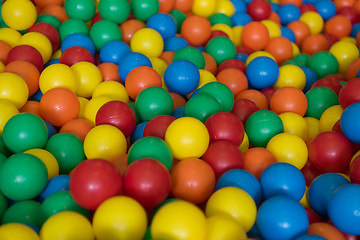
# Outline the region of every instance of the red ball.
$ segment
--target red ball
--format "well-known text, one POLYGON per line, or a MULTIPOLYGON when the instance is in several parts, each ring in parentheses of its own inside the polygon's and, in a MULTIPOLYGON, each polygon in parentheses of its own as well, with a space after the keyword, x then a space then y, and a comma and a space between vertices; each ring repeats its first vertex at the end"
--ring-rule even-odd
POLYGON ((124 187, 124 194, 135 199, 145 208, 153 208, 157 206, 163 202, 168 196, 170 192, 171 188, 171 179, 170 174, 164 165, 158 161, 150 158, 144 158, 135 161, 129 165, 124 175, 123 181, 124 187))
POLYGON ((272 10, 272 8, 270 2, 265 0, 252 0, 247 6, 247 14, 255 21, 259 21, 267 19, 270 17, 272 10))
POLYGON ((351 6, 345 6, 347 7, 343 7, 337 10, 337 14, 339 15, 343 15, 344 16, 351 21, 352 24, 354 24, 358 23, 360 19, 359 18, 359 14, 355 8, 351 6))
POLYGON ((130 136, 133 132, 136 126, 136 117, 134 112, 130 106, 126 103, 118 100, 114 100, 106 103, 100 107, 96 115, 95 122, 96 126, 104 124, 112 125, 118 128, 124 135, 126 137, 130 136))
POLYGON ((332 90, 338 95, 342 87, 341 83, 337 80, 333 78, 329 78, 325 77, 323 78, 318 80, 310 87, 312 88, 321 86, 330 88, 332 90))
POLYGON ((317 169, 312 165, 311 161, 307 161, 306 165, 301 169, 301 171, 304 176, 306 183, 307 186, 311 186, 310 185, 315 178, 323 173, 317 169))
POLYGON ((324 132, 317 135, 309 145, 309 158, 314 167, 320 171, 325 172, 342 172, 348 168, 353 154, 352 146, 350 142, 343 134, 336 132, 324 132))
POLYGON ((82 162, 76 167, 74 169, 72 172, 69 183, 69 189, 72 196, 75 202, 82 207, 91 210, 95 210, 102 202, 111 197, 116 195, 120 195, 122 191, 122 178, 121 174, 113 164, 108 161, 101 159, 90 159, 82 162))
POLYGON ((242 121, 243 125, 245 125, 246 121, 251 114, 259 110, 260 110, 253 101, 252 101, 248 99, 239 99, 234 102, 233 110, 230 112, 234 114, 242 121))
POLYGON ((71 66, 76 63, 78 62, 85 61, 95 64, 95 60, 94 57, 86 48, 78 46, 74 46, 69 48, 68 48, 62 52, 61 57, 60 55, 59 63, 65 64, 69 66, 71 66))
POLYGON ((301 13, 302 14, 309 11, 318 12, 316 8, 313 4, 301 4, 299 8, 301 13))
POLYGON ((244 45, 239 45, 241 46, 237 46, 236 49, 236 53, 242 53, 248 55, 249 55, 255 51, 251 49, 251 48, 244 45))
POLYGON ((339 93, 339 102, 343 109, 347 108, 350 105, 356 102, 359 102, 360 100, 360 93, 359 95, 360 89, 360 79, 356 78, 357 79, 353 79, 345 83, 339 93))
POLYGON ((210 144, 206 152, 201 158, 203 160, 209 164, 213 170, 217 179, 225 172, 232 169, 236 169, 243 168, 244 162, 243 156, 240 150, 237 146, 232 143, 228 141, 217 141, 210 144))
POLYGON ((165 140, 165 133, 168 127, 176 118, 172 116, 168 115, 161 115, 153 118, 146 124, 143 135, 144 137, 148 136, 152 136, 160 138, 164 140, 165 140))
POLYGON ((351 163, 350 167, 349 172, 351 183, 353 183, 360 184, 360 156, 356 156, 351 163))
POLYGON ((245 63, 238 59, 229 59, 224 61, 219 65, 219 66, 217 70, 218 73, 227 68, 236 68, 240 70, 244 73, 245 73, 246 68, 245 63))
POLYGON ((16 46, 10 50, 7 56, 6 63, 5 65, 17 60, 22 60, 27 61, 31 63, 36 66, 40 73, 42 71, 44 62, 42 57, 39 51, 33 47, 28 45, 18 45, 20 46, 16 46))
POLYGON ((240 146, 243 140, 244 136, 244 127, 242 122, 240 118, 238 118, 235 114, 227 112, 219 112, 212 115, 205 121, 205 125, 208 130, 210 138, 210 143, 222 140, 226 140, 231 142, 237 146, 240 146))
POLYGON ((47 37, 50 40, 52 47, 54 53, 59 47, 60 45, 60 37, 59 33, 55 27, 48 23, 42 22, 38 22, 28 29, 28 32, 37 32, 41 33, 47 37))
POLYGON ((264 96, 265 94, 266 99, 267 97, 268 102, 270 102, 271 98, 276 91, 278 89, 276 89, 272 87, 267 87, 269 88, 261 89, 260 91, 264 96))

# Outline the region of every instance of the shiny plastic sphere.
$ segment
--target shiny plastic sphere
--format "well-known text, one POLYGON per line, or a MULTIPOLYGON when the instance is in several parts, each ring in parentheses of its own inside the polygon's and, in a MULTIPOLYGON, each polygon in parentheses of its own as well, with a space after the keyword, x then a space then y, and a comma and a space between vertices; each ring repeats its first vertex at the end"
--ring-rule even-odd
POLYGON ((98 9, 100 16, 104 19, 106 19, 114 22, 118 24, 120 24, 127 20, 129 16, 130 12, 130 5, 128 1, 122 0, 124 1, 105 0, 98 3, 98 9))
POLYGON ((308 105, 308 107, 305 116, 312 117, 319 119, 325 110, 332 106, 340 104, 337 96, 335 92, 329 88, 319 86, 321 87, 316 87, 311 89, 305 94, 307 99, 308 105))
POLYGON ((331 52, 321 51, 312 55, 308 64, 308 67, 315 71, 319 79, 331 74, 334 74, 338 72, 339 66, 338 60, 336 58, 331 52))
POLYGON ((338 41, 330 47, 329 52, 335 56, 339 65, 339 73, 341 74, 345 74, 348 67, 352 62, 358 58, 359 58, 359 53, 356 44, 346 41, 338 41))
POLYGON ((299 67, 295 65, 291 64, 286 64, 288 65, 284 65, 279 68, 279 75, 277 80, 274 85, 273 85, 275 89, 278 89, 283 87, 290 86, 295 87, 301 90, 303 90, 306 84, 306 76, 302 69, 299 67))
POLYGON ((347 107, 356 102, 360 102, 360 98, 359 97, 356 93, 357 93, 359 88, 360 88, 360 79, 355 78, 346 82, 339 92, 339 102, 342 108, 346 109, 347 107))
POLYGON ((3 110, 0 115, 0 133, 2 136, 3 129, 8 120, 15 115, 19 113, 19 111, 15 106, 15 105, 10 102, 6 100, 0 100, 0 108, 3 110))
POLYGON ((345 109, 341 116, 340 123, 341 129, 345 137, 351 141, 352 142, 359 144, 360 142, 359 133, 360 129, 360 125, 358 123, 357 119, 360 113, 360 103, 353 103, 345 109))
POLYGON ((159 57, 163 50, 164 44, 163 39, 159 32, 153 29, 149 28, 143 28, 134 33, 134 34, 130 42, 130 47, 133 52, 138 52, 143 54, 147 56, 148 57, 159 57))
POLYGON ((48 179, 50 179, 54 177, 59 175, 59 166, 57 161, 55 157, 49 152, 43 149, 37 148, 33 148, 24 152, 24 153, 28 153, 37 157, 45 164, 47 169, 48 175, 48 179))
POLYGON ((106 43, 111 41, 114 40, 120 40, 122 39, 122 35, 121 31, 119 27, 116 23, 109 20, 101 20, 97 22, 91 27, 91 28, 89 32, 90 37, 93 41, 97 50, 100 50, 106 43))
POLYGON ((45 63, 49 61, 51 57, 53 51, 52 46, 50 41, 44 34, 37 32, 27 32, 22 36, 17 44, 18 45, 29 45, 33 47, 37 50, 38 50, 42 57, 44 62, 45 63))
POLYGON ((131 0, 130 3, 132 13, 136 19, 143 21, 145 21, 149 20, 150 17, 155 14, 159 11, 159 3, 160 2, 151 0, 152 1, 136 0, 131 0))
POLYGON ((99 97, 107 97, 113 100, 124 101, 122 102, 128 103, 130 100, 128 94, 124 85, 119 82, 113 81, 104 81, 100 83, 93 89, 92 95, 92 99, 91 100, 95 99, 99 97))
POLYGON ((173 61, 180 60, 187 60, 193 63, 200 69, 204 69, 205 65, 205 58, 201 52, 197 48, 188 46, 182 48, 177 51, 176 52, 173 58, 173 61))
POLYGON ((153 29, 160 33, 164 41, 170 37, 174 37, 177 32, 177 26, 175 20, 171 15, 164 13, 157 13, 150 17, 146 23, 146 27, 149 28, 153 29))
POLYGON ((211 25, 209 21, 206 17, 195 15, 188 17, 182 23, 180 32, 182 36, 183 37, 188 41, 190 45, 199 46, 201 46, 205 44, 208 40, 211 35, 211 25))
POLYGON ((0 235, 5 238, 14 239, 34 240, 38 240, 40 239, 38 233, 30 227, 24 224, 18 223, 8 223, 0 226, 0 235))
POLYGON ((65 2, 64 6, 66 13, 70 18, 76 18, 85 21, 85 22, 90 20, 94 17, 96 9, 96 7, 95 2, 94 2, 90 0, 83 0, 79 1, 72 0, 65 2))
POLYGON ((286 112, 279 115, 283 123, 284 127, 284 132, 293 134, 299 137, 304 141, 308 140, 309 131, 307 122, 304 118, 304 117, 296 113, 290 112, 286 112))
POLYGON ((161 115, 151 119, 145 127, 144 132, 144 137, 148 136, 152 136, 157 137, 163 140, 165 139, 165 133, 167 128, 170 124, 172 122, 177 119, 175 117, 168 115, 161 115))
POLYGON ((1 222, 3 225, 9 223, 20 223, 39 228, 41 227, 41 220, 40 211, 41 203, 38 202, 33 200, 24 200, 13 204, 5 211, 1 222))
POLYGON ((279 69, 278 65, 275 61, 270 58, 266 57, 257 57, 248 64, 246 70, 246 75, 248 79, 249 85, 255 88, 256 89, 261 89, 259 90, 266 88, 271 87, 276 83, 279 76, 279 69), (260 80, 261 77, 261 82, 260 80))
POLYGON ((300 89, 294 87, 288 86, 290 87, 283 87, 274 92, 270 100, 270 110, 274 111, 275 113, 279 114, 287 112, 293 112, 303 116, 305 115, 307 108, 307 99, 305 95, 300 89))
POLYGON ((86 49, 82 47, 77 46, 73 46, 73 47, 68 48, 62 52, 61 57, 60 55, 59 63, 69 65, 67 66, 71 66, 74 64, 78 62, 84 61, 89 62, 94 64, 95 63, 94 56, 86 49))
POLYGON ((90 34, 89 33, 89 28, 85 22, 79 19, 73 18, 71 18, 67 20, 63 22, 62 22, 59 28, 59 32, 61 41, 64 41, 66 37, 72 34, 79 33, 86 35, 90 34))
POLYGON ((126 78, 130 71, 137 67, 141 66, 145 66, 152 67, 152 63, 148 57, 141 53, 133 52, 131 52, 122 58, 118 64, 119 65, 118 72, 121 79, 124 83, 126 80, 126 78))
POLYGON ((335 105, 331 107, 330 107, 326 110, 325 110, 320 119, 319 124, 319 128, 320 132, 332 131, 334 126, 340 119, 343 112, 343 110, 341 106, 339 105, 335 105))
POLYGON ((254 21, 256 22, 250 22, 245 25, 242 31, 241 38, 241 42, 246 46, 255 51, 260 50, 265 48, 270 38, 269 32, 265 25, 263 23, 254 21))
POLYGON ((231 90, 228 86, 223 83, 219 82, 209 82, 203 86, 199 89, 198 94, 207 94, 215 98, 220 104, 223 112, 229 112, 232 110, 234 103, 234 98, 231 90))
POLYGON ((121 61, 121 59, 127 55, 131 50, 129 46, 122 41, 118 40, 112 40, 114 41, 110 41, 103 45, 103 46, 100 50, 100 61, 103 62, 111 62, 117 64, 121 61))
POLYGON ((269 18, 272 11, 271 6, 272 5, 268 2, 263 0, 254 0, 256 1, 251 1, 247 6, 246 12, 247 12, 254 21, 260 21, 269 18))
POLYGON ((14 73, 8 72, 2 72, 4 73, 0 73, 0 87, 2 90, 0 94, 0 99, 7 100, 14 104, 19 110, 26 102, 29 95, 29 91, 26 83, 24 79, 18 75, 14 73))
POLYGON ((17 30, 19 31, 28 29, 35 23, 37 16, 37 12, 35 6, 32 1, 26 0, 21 0, 23 1, 16 2, 8 1, 10 2, 5 2, 2 4, 1 11, 2 19, 6 25, 13 29, 17 30))
POLYGON ((223 36, 219 36, 213 38, 206 44, 205 51, 213 57, 218 65, 219 65, 223 62, 230 59, 235 58, 236 53, 236 49, 234 43, 228 38, 223 36))
POLYGON ((70 67, 64 64, 59 63, 57 64, 53 64, 45 68, 41 73, 39 79, 39 85, 40 89, 43 94, 47 92, 49 90, 53 88, 60 88, 60 87, 69 89, 73 92, 76 92, 77 88, 78 88, 75 75, 74 74, 70 67))
POLYGON ((43 191, 39 196, 39 200, 43 201, 44 200, 52 194, 57 192, 62 191, 69 190, 69 181, 70 177, 69 175, 61 174, 59 175, 54 177, 50 179, 49 180, 46 187, 43 191))
POLYGON ((61 51, 63 52, 68 48, 75 46, 79 46, 84 48, 88 50, 92 55, 95 55, 96 50, 95 46, 93 42, 89 36, 83 33, 74 33, 70 34, 63 39, 61 46, 61 51))
POLYGON ((246 238, 246 234, 244 230, 242 229, 241 225, 231 218, 227 216, 221 215, 216 215, 207 219, 207 223, 209 227, 208 233, 209 235, 208 239, 211 240, 219 239, 223 238, 238 239, 246 238))
POLYGON ((221 112, 221 106, 219 102, 214 98, 213 97, 206 94, 198 94, 195 96, 190 98, 186 104, 184 108, 184 116, 192 117, 196 118, 204 123, 210 116, 216 113, 221 112))

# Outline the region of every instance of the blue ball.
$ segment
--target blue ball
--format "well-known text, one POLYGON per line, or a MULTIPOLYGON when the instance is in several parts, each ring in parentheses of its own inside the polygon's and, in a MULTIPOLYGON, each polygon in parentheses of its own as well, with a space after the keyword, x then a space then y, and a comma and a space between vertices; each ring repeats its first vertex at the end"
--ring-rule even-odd
POLYGON ((300 10, 296 5, 292 4, 285 4, 281 6, 280 6, 277 12, 278 15, 280 19, 282 25, 285 26, 291 22, 292 22, 299 19, 301 15, 301 11, 300 10))
POLYGON ((348 106, 343 112, 340 119, 340 124, 343 134, 351 141, 355 143, 360 144, 360 120, 359 122, 360 114, 360 102, 356 102, 348 106))
POLYGON ((280 4, 279 3, 271 2, 270 1, 271 5, 272 11, 277 12, 280 6, 280 4))
POLYGON ((200 74, 198 69, 195 64, 187 60, 175 60, 167 66, 164 75, 164 81, 169 91, 177 93, 184 96, 194 91, 198 87, 200 79, 200 74))
POLYGON ((296 240, 326 240, 326 238, 316 235, 309 234, 305 234, 307 235, 304 235, 295 239, 296 240))
POLYGON ((304 177, 301 171, 293 165, 288 163, 282 162, 277 162, 267 167, 262 173, 259 180, 260 181, 263 197, 265 200, 278 195, 284 195, 290 197, 296 201, 300 201, 303 196, 305 192, 306 186, 306 182, 304 177))
POLYGON ((303 66, 301 68, 305 74, 306 80, 305 88, 304 86, 303 92, 306 93, 318 79, 317 75, 315 71, 308 67, 303 66))
POLYGON ((317 2, 314 5, 318 12, 324 21, 326 21, 336 15, 336 11, 337 11, 336 7, 333 1, 329 0, 321 0, 317 2))
POLYGON ((352 30, 350 36, 354 38, 356 38, 357 35, 360 30, 360 23, 357 23, 352 25, 352 30))
POLYGON ((284 27, 284 26, 280 28, 281 32, 281 36, 285 37, 286 38, 290 41, 294 43, 295 43, 296 40, 295 35, 293 31, 287 27, 284 27))
POLYGON ((335 190, 344 185, 350 183, 347 179, 339 174, 335 173, 324 173, 315 178, 310 185, 308 191, 308 200, 309 204, 314 211, 319 215, 324 218, 328 218, 327 206, 330 199, 335 190))
POLYGON ((330 219, 336 228, 348 234, 356 235, 360 235, 360 185, 356 184, 348 184, 335 191, 328 204, 328 212, 330 219))
POLYGON ((119 40, 114 40, 107 42, 100 50, 99 57, 101 62, 109 62, 117 64, 128 54, 132 51, 131 50, 129 46, 124 42, 119 40))
POLYGON ((171 115, 172 116, 176 118, 180 118, 184 116, 184 110, 185 106, 181 106, 177 108, 176 108, 171 115))
POLYGON ((60 63, 60 59, 55 58, 57 59, 53 59, 49 60, 45 65, 44 63, 44 68, 45 68, 51 65, 60 63))
POLYGON ((170 37, 176 36, 175 35, 177 31, 177 25, 174 19, 171 15, 163 13, 159 13, 152 15, 148 20, 145 27, 150 28, 156 30, 162 37, 164 41, 170 37))
POLYGON ((176 36, 175 36, 167 38, 164 42, 164 51, 171 51, 175 52, 181 49, 181 48, 190 46, 189 44, 184 38, 176 36))
POLYGON ((275 84, 278 78, 279 74, 279 67, 277 63, 273 59, 268 57, 261 56, 252 60, 248 65, 246 69, 246 75, 248 79, 249 85, 250 85, 254 88, 260 90, 271 87, 275 84))
POLYGON ((123 57, 120 61, 118 65, 118 72, 121 80, 125 83, 128 73, 135 68, 141 66, 145 66, 152 67, 152 63, 148 57, 141 53, 135 52, 130 52, 130 53, 123 57))
POLYGON ((257 205, 260 203, 261 197, 261 188, 260 184, 258 180, 254 175, 247 171, 243 169, 234 169, 227 171, 221 175, 217 181, 215 189, 216 190, 226 187, 230 186, 239 188, 247 192, 254 200, 257 205))
POLYGON ((29 100, 34 101, 40 102, 41 99, 43 95, 44 94, 40 91, 42 90, 39 90, 33 94, 29 99, 29 100))
POLYGON ((236 13, 241 12, 246 12, 246 10, 247 10, 245 1, 241 0, 230 0, 232 3, 235 9, 235 11, 236 13))
POLYGON ((82 47, 86 49, 93 55, 95 55, 96 51, 96 48, 92 40, 88 35, 81 33, 73 33, 64 38, 61 45, 61 52, 63 52, 67 49, 74 46, 78 46, 82 47))
POLYGON ((236 59, 240 60, 244 63, 245 63, 248 57, 248 55, 244 53, 237 53, 235 57, 236 59))
POLYGON ((303 235, 306 234, 309 224, 309 220, 306 211, 302 205, 298 202, 286 196, 276 196, 267 200, 259 207, 257 215, 256 224, 261 235, 263 239, 270 240, 290 239, 294 239, 303 235))
POLYGON ((145 121, 141 123, 136 126, 130 138, 130 143, 132 144, 138 140, 142 138, 143 138, 144 134, 144 130, 146 126, 149 121, 145 121))
POLYGON ((47 197, 56 192, 61 191, 69 190, 69 184, 70 176, 68 175, 59 175, 49 179, 48 183, 46 187, 43 191, 39 196, 40 201, 42 201, 46 199, 47 197))
POLYGON ((231 21, 232 19, 233 26, 245 26, 247 23, 252 22, 252 19, 250 15, 249 15, 245 12, 237 12, 231 16, 231 21))

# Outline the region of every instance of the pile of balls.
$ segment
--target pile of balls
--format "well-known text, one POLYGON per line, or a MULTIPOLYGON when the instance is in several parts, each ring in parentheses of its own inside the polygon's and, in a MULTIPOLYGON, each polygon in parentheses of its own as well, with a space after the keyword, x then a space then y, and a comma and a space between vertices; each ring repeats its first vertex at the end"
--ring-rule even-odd
POLYGON ((9 0, 3 0, 0 7, 0 240, 119 240, 221 240, 259 239, 272 240, 359 240, 360 230, 360 0, 9 0))

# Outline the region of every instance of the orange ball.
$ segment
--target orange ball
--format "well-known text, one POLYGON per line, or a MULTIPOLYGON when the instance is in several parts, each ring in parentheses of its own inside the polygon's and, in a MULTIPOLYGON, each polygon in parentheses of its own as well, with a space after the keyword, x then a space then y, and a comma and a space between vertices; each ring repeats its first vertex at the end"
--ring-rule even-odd
POLYGON ((181 11, 185 13, 189 12, 191 9, 193 5, 194 0, 175 0, 174 7, 174 9, 181 11))
POLYGON ((265 51, 270 53, 275 59, 278 64, 281 64, 286 61, 291 59, 293 56, 293 47, 291 41, 284 37, 280 36, 281 37, 275 37, 269 40, 269 41, 265 48, 265 51))
POLYGON ((139 66, 130 71, 126 78, 125 83, 125 87, 127 91, 129 96, 134 100, 135 100, 139 93, 145 89, 151 87, 162 87, 162 81, 160 76, 153 68, 146 66, 139 66))
POLYGON ((291 30, 292 30, 295 36, 295 42, 299 47, 303 41, 307 36, 311 35, 311 31, 309 26, 306 23, 299 20, 296 20, 291 22, 286 26, 291 30))
POLYGON ((265 48, 269 41, 270 37, 269 32, 265 25, 260 22, 254 21, 246 24, 243 28, 241 35, 241 41, 244 46, 248 47, 253 50, 260 50, 265 48))
POLYGON ((40 117, 41 117, 40 108, 40 103, 37 101, 27 101, 23 106, 23 107, 19 109, 20 114, 21 113, 23 112, 32 113, 40 117))
POLYGON ((118 71, 118 65, 114 63, 109 62, 106 62, 102 63, 97 66, 101 73, 103 81, 114 81, 119 82, 123 84, 122 80, 120 78, 118 71))
POLYGON ((293 112, 303 116, 305 115, 307 108, 307 99, 305 94, 299 89, 295 87, 289 87, 283 87, 275 91, 270 100, 270 110, 271 110, 277 114, 280 114, 286 112, 293 112))
POLYGON ((237 96, 236 94, 235 100, 242 99, 246 99, 250 100, 255 103, 256 106, 261 110, 268 110, 269 108, 269 103, 267 98, 264 94, 257 90, 253 89, 247 89, 243 91, 241 91, 237 96))
POLYGON ((34 4, 35 2, 36 7, 41 8, 48 7, 46 6, 53 5, 62 5, 64 2, 64 0, 33 0, 34 4))
POLYGON ((216 180, 215 175, 210 165, 204 161, 197 158, 187 158, 182 160, 173 167, 171 171, 171 179, 172 183, 171 192, 175 197, 181 199, 191 202, 195 204, 199 204, 205 202, 210 196, 214 192, 216 180))
POLYGON ((27 85, 29 90, 29 96, 31 96, 39 90, 39 81, 40 73, 36 66, 31 63, 27 61, 20 60, 16 60, 7 64, 4 70, 4 72, 9 72, 14 73, 18 75, 23 78, 27 85))
MULTIPOLYGON (((187 40, 190 45, 196 46, 200 46, 205 44, 208 40, 211 35, 212 30, 211 29, 211 25, 208 19, 204 17, 195 15, 194 15, 187 17, 184 21, 181 27, 181 34, 184 39, 187 40)), ((187 0, 180 0, 183 1, 189 1, 187 0)))
POLYGON ((67 122, 73 119, 77 118, 80 111, 80 104, 79 100, 75 94, 71 91, 65 88, 53 88, 44 93, 40 101, 40 112, 43 119, 47 121, 51 124, 58 127, 62 126, 67 122))
POLYGON ((76 118, 77 119, 73 119, 67 122, 60 128, 59 132, 62 133, 69 133, 73 134, 83 141, 84 141, 85 138, 87 134, 94 126, 92 122, 90 121, 89 120, 76 118))
POLYGON ((134 33, 141 29, 145 27, 145 25, 142 21, 135 19, 130 19, 120 24, 120 28, 122 33, 122 41, 123 41, 128 44, 130 44, 130 42, 134 33))
POLYGON ((260 176, 265 169, 269 166, 277 161, 274 155, 268 150, 264 148, 256 147, 255 147, 248 149, 243 155, 244 160, 244 164, 243 168, 251 173, 259 180, 260 176))
POLYGON ((360 69, 360 60, 359 58, 355 60, 348 66, 348 67, 346 71, 346 78, 348 81, 354 78, 356 78, 357 73, 360 69))
POLYGON ((173 108, 174 110, 179 107, 185 106, 186 102, 186 101, 180 94, 172 92, 169 92, 173 100, 174 104, 174 108, 173 108))
POLYGON ((329 47, 329 43, 325 36, 321 34, 314 34, 306 37, 303 41, 301 45, 301 49, 302 53, 309 54, 307 55, 312 55, 318 52, 323 51, 328 51, 329 47))
POLYGON ((352 24, 350 20, 346 17, 342 15, 336 15, 334 16, 325 22, 325 27, 324 29, 325 33, 331 34, 339 38, 339 39, 344 37, 349 36, 352 30, 352 24))
POLYGON ((248 81, 246 75, 240 70, 236 68, 225 68, 216 75, 216 77, 217 81, 222 83, 224 84, 230 88, 234 96, 247 89, 248 89, 248 81))
POLYGON ((39 15, 46 14, 54 16, 59 19, 61 23, 62 23, 69 19, 68 15, 66 13, 65 8, 61 5, 48 5, 40 10, 39 15))
POLYGON ((163 51, 159 57, 161 59, 165 61, 168 66, 171 62, 172 63, 174 55, 175 55, 175 52, 171 51, 164 51, 164 53, 163 51))
POLYGON ((12 48, 10 44, 9 44, 4 41, 0 40, 0 60, 4 65, 6 62, 7 56, 9 52, 12 48))
POLYGON ((329 240, 346 240, 345 236, 335 227, 328 223, 322 222, 318 222, 310 224, 308 229, 307 234, 310 234, 320 236, 325 238, 329 240))
POLYGON ((358 0, 356 0, 353 7, 355 8, 358 13, 360 13, 360 1, 358 0))
POLYGON ((205 59, 205 65, 204 69, 210 72, 214 75, 217 73, 217 64, 214 58, 209 54, 205 52, 202 52, 203 55, 205 59))
POLYGON ((167 13, 169 12, 174 8, 175 4, 175 0, 159 0, 159 12, 162 13, 167 13))
POLYGON ((271 20, 278 24, 280 27, 281 25, 281 20, 279 16, 276 12, 272 11, 268 19, 269 20, 271 20))
POLYGON ((333 1, 336 7, 336 9, 339 9, 345 7, 351 7, 355 4, 355 0, 335 0, 333 1))

